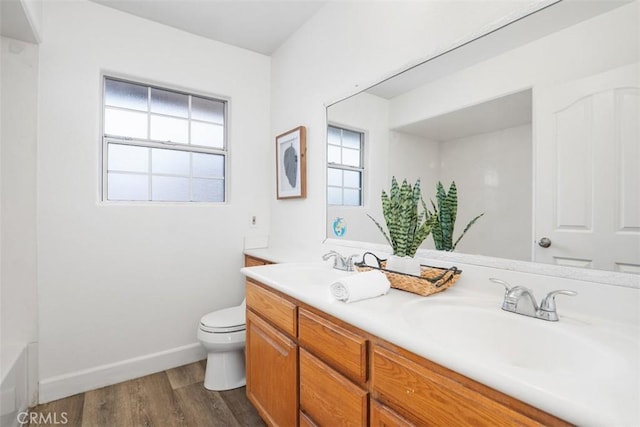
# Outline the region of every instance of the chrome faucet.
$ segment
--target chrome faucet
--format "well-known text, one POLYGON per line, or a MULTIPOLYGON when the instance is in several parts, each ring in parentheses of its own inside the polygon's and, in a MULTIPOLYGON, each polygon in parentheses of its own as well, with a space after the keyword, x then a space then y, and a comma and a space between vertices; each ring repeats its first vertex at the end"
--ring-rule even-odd
POLYGON ((358 254, 351 255, 348 257, 344 257, 339 253, 333 250, 323 255, 322 259, 327 260, 333 257, 334 259, 334 263, 333 268, 340 270, 347 271, 354 271, 354 264, 353 260, 358 254))
POLYGON ((504 299, 502 305, 503 310, 536 318, 549 321, 559 321, 556 309, 555 300, 556 295, 563 295, 576 296, 577 292, 570 290, 558 290, 550 292, 542 299, 540 306, 537 305, 535 298, 531 290, 522 286, 512 286, 508 283, 499 279, 493 278, 489 278, 490 281, 503 285, 505 289, 504 299))

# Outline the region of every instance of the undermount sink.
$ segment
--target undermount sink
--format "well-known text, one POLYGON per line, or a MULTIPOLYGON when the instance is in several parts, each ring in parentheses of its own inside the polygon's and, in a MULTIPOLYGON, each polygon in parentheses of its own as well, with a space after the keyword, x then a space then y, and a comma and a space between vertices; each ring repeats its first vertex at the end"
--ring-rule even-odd
POLYGON ((456 354, 472 354, 473 358, 483 364, 500 365, 513 369, 533 371, 537 374, 572 375, 589 372, 600 377, 610 378, 628 374, 638 356, 637 343, 613 331, 607 331, 582 321, 562 319, 558 322, 550 322, 503 311, 500 307, 500 300, 493 303, 461 300, 439 301, 434 300, 411 304, 404 312, 405 321, 424 339, 456 354), (636 358, 628 356, 635 354, 636 358))

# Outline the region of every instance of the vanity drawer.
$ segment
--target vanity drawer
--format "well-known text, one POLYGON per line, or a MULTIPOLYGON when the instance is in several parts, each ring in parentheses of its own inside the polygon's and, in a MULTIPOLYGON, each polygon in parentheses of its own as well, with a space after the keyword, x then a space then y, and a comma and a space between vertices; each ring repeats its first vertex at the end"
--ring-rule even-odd
POLYGON ((368 393, 360 388, 304 349, 300 348, 299 360, 300 364, 300 409, 310 419, 307 424, 323 426, 366 426, 368 417, 368 393))
POLYGON ((260 286, 249 280, 246 280, 246 303, 247 307, 259 314, 291 337, 296 337, 297 333, 297 306, 274 293, 260 286))
POLYGON ((299 312, 298 331, 299 344, 309 350, 335 369, 356 382, 363 384, 367 381, 367 339, 349 331, 344 328, 305 309, 301 308, 299 312))
POLYGON ((436 425, 518 426, 539 426, 543 424, 477 391, 470 388, 450 377, 446 377, 430 369, 423 364, 418 364, 398 354, 383 348, 375 346, 372 357, 372 388, 374 397, 405 416, 412 418, 419 424, 436 425))
POLYGON ((403 418, 389 408, 373 400, 371 401, 370 420, 370 425, 373 427, 414 427, 416 425, 403 418))

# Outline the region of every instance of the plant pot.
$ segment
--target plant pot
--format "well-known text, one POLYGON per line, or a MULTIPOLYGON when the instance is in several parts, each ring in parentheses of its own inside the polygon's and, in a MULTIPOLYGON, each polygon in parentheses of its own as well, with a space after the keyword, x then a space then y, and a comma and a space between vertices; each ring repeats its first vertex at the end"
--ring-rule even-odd
POLYGON ((420 261, 414 257, 410 257, 406 256, 402 257, 394 255, 391 255, 387 260, 386 269, 397 272, 416 276, 420 276, 421 271, 420 266, 420 261))

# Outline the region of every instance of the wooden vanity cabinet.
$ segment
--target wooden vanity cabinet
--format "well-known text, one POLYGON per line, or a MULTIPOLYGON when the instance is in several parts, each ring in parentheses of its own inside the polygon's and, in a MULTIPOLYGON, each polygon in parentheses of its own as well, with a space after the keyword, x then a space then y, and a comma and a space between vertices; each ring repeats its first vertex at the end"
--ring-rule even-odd
POLYGON ((480 426, 570 426, 562 420, 394 345, 268 287, 247 279, 247 395, 267 424, 274 426, 363 426, 388 427, 469 425, 480 426))
POLYGON ((272 262, 259 258, 249 255, 244 254, 244 258, 245 258, 244 262, 244 266, 247 267, 260 266, 265 265, 272 264, 272 262))
POLYGON ((301 307, 298 314, 298 340, 300 348, 300 410, 310 422, 316 425, 327 426, 347 425, 352 426, 368 426, 368 392, 366 383, 368 375, 367 356, 368 342, 366 338, 326 318, 301 307))
POLYGON ((246 286, 247 309, 246 326, 246 394, 261 416, 271 426, 295 426, 298 422, 298 349, 296 339, 297 324, 296 320, 297 308, 293 303, 251 281, 247 281, 246 286))

